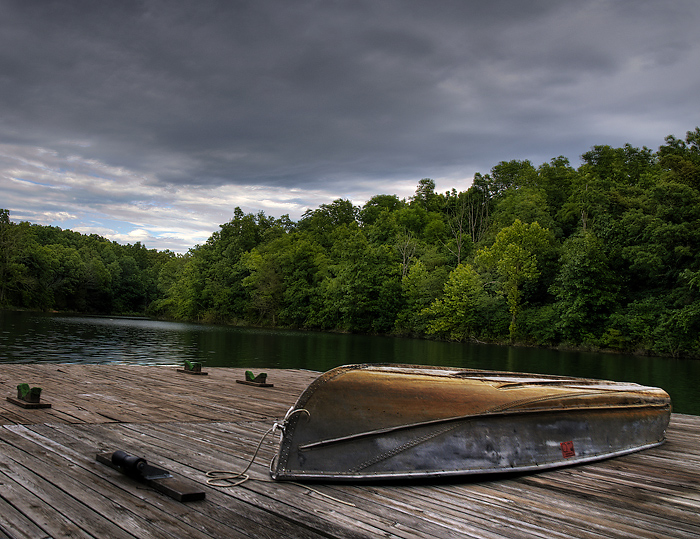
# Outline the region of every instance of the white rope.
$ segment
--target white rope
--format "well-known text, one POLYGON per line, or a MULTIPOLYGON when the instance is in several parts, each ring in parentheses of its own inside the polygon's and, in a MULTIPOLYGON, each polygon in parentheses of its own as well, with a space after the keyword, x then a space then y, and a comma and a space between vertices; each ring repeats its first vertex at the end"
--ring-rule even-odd
POLYGON ((281 422, 276 422, 263 434, 253 455, 247 465, 245 469, 240 472, 224 471, 218 470, 206 472, 207 480, 207 484, 217 487, 231 487, 238 486, 251 478, 246 473, 251 466, 261 447, 267 435, 279 429, 283 434, 289 419, 293 415, 297 413, 305 413, 310 417, 308 410, 304 409, 295 409, 292 406, 287 412, 284 418, 281 422))
POLYGON ((264 439, 278 427, 277 423, 276 423, 263 434, 253 455, 246 467, 241 472, 221 471, 216 470, 206 472, 207 480, 207 484, 218 487, 233 487, 241 484, 250 479, 249 475, 246 474, 258 453, 264 439))
MULTIPOLYGON (((272 427, 263 434, 253 455, 245 468, 241 472, 221 471, 218 470, 206 472, 207 480, 207 484, 211 486, 226 488, 238 486, 251 479, 246 473, 252 465, 266 437, 271 433, 277 430, 282 431, 282 435, 290 417, 297 413, 306 413, 310 418, 310 413, 305 409, 295 409, 292 407, 288 411, 284 419, 280 422, 275 422, 272 427)), ((344 501, 319 491, 306 485, 294 482, 289 483, 309 490, 321 496, 352 507, 357 507, 353 503, 344 501)), ((272 469, 275 458, 274 456, 270 463, 270 469, 272 469)))

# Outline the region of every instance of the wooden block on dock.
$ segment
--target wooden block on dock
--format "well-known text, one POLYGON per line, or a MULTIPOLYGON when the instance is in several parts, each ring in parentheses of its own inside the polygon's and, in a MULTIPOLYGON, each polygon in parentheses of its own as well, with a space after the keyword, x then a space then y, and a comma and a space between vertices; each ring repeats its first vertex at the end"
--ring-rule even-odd
MULTIPOLYGON (((169 477, 153 479, 139 479, 129 474, 129 477, 142 483, 147 485, 155 490, 172 498, 178 501, 185 502, 201 500, 205 499, 206 493, 195 484, 186 480, 173 477, 169 477)), ((99 453, 95 456, 97 461, 115 470, 125 473, 120 466, 115 465, 112 461, 112 457, 113 453, 99 453)))
POLYGON ((28 402, 23 400, 8 396, 7 399, 10 402, 21 407, 28 409, 32 409, 51 408, 51 403, 33 402, 28 402))
POLYGON ((206 372, 201 371, 197 371, 182 369, 177 369, 177 372, 189 374, 194 375, 208 375, 208 373, 206 372))

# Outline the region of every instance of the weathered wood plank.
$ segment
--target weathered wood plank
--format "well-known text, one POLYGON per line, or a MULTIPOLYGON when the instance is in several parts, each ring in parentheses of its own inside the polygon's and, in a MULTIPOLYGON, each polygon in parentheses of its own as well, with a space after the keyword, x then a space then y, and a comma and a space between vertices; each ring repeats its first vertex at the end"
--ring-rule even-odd
POLYGON ((36 515, 27 515, 25 511, 18 510, 17 506, 23 506, 32 501, 30 499, 31 493, 24 493, 22 487, 13 483, 12 479, 8 477, 0 472, 0 538, 10 537, 14 539, 49 539, 47 532, 39 527, 36 523, 36 515))
MULTIPOLYGON (((89 489, 96 488, 105 495, 112 505, 111 513, 116 512, 114 518, 119 524, 137 537, 269 537, 270 533, 262 533, 259 529, 244 522, 242 526, 235 525, 245 520, 238 515, 232 513, 228 522, 210 518, 200 510, 208 505, 204 502, 192 502, 185 504, 173 501, 169 498, 141 485, 110 468, 95 463, 83 455, 85 449, 81 452, 76 452, 67 445, 55 443, 55 440, 46 438, 43 444, 47 448, 51 446, 61 451, 62 457, 70 460, 76 477, 82 481, 90 496, 94 496, 89 489), (154 521, 158 525, 153 528, 154 521), (124 520, 126 514, 129 520, 124 520)), ((38 440, 43 437, 23 427, 22 435, 38 440)), ((100 508, 110 512, 110 506, 100 508)), ((58 453, 54 453, 54 458, 59 458, 58 453)))
POLYGON ((13 538, 79 537, 236 538, 298 537, 302 539, 380 537, 411 539, 478 537, 491 539, 641 537, 700 537, 700 417, 673 415, 666 444, 650 450, 584 466, 516 476, 376 484, 314 484, 306 486, 271 481, 267 467, 277 448, 277 438, 268 435, 248 470, 251 480, 234 488, 216 488, 205 483, 207 470, 241 471, 248 465, 263 435, 289 408, 318 373, 294 370, 266 370, 272 388, 261 388, 235 383, 244 377, 244 369, 207 368, 208 377, 178 374, 175 367, 111 365, 33 365, 1 365, 0 392, 11 395, 21 381, 42 387, 52 409, 24 410, 0 399, 0 499, 0 531, 13 538), (95 461, 95 453, 124 449, 203 487, 207 500, 180 504, 95 461))
MULTIPOLYGON (((12 455, 14 460, 24 459, 23 464, 43 479, 44 490, 49 482, 52 488, 59 489, 61 494, 47 492, 45 502, 51 504, 64 518, 68 517, 76 521, 82 529, 89 529, 92 537, 172 537, 181 532, 193 537, 206 537, 172 519, 167 513, 156 510, 151 506, 140 502, 141 509, 147 509, 139 516, 135 500, 123 501, 129 495, 129 488, 119 488, 118 481, 111 482, 99 481, 100 475, 89 469, 78 465, 74 456, 57 444, 41 443, 40 437, 33 436, 24 426, 13 431, 13 436, 5 435, 18 450, 12 455), (64 474, 55 474, 56 470, 62 468, 67 469, 64 474), (62 452, 50 451, 52 446, 62 452)), ((54 529, 52 536, 61 537, 63 533, 54 529)), ((110 470, 112 476, 119 476, 118 472, 110 470)), ((138 490, 138 483, 133 489, 138 490)))
MULTIPOLYGON (((26 380, 42 387, 46 402, 52 404, 52 410, 22 410, 9 403, 0 403, 0 419, 5 423, 19 423, 30 424, 54 421, 69 422, 146 422, 234 420, 246 419, 253 420, 275 415, 291 402, 317 374, 303 371, 285 379, 273 388, 256 388, 234 383, 244 377, 244 369, 212 369, 208 377, 195 377, 178 374, 174 368, 100 365, 3 365, 0 380, 0 390, 8 396, 16 392, 17 383, 26 380), (263 397, 259 391, 266 391, 263 397)), ((274 379, 278 371, 270 370, 269 378, 274 379)))
MULTIPOLYGON (((393 522, 372 522, 372 515, 366 515, 362 518, 341 514, 335 509, 328 509, 324 503, 318 504, 310 498, 308 489, 292 484, 273 483, 267 472, 267 465, 256 462, 249 472, 253 480, 234 489, 223 489, 235 496, 247 489, 270 499, 269 509, 282 518, 289 518, 290 512, 298 522, 303 522, 314 529, 318 528, 320 532, 336 526, 339 520, 350 518, 355 528, 364 529, 366 534, 370 536, 383 535, 382 527, 387 528, 393 526, 393 522)), ((158 462, 165 467, 183 465, 190 472, 189 479, 205 481, 205 472, 215 470, 241 471, 247 465, 259 440, 251 440, 249 455, 244 458, 233 458, 221 452, 219 448, 203 448, 201 442, 197 443, 192 452, 184 451, 173 454, 171 448, 179 442, 179 436, 171 432, 170 425, 122 425, 119 431, 119 437, 128 443, 139 444, 147 444, 158 458, 158 462)), ((357 537, 351 526, 349 530, 334 528, 333 537, 357 537)), ((410 531, 405 537, 421 537, 414 532, 410 531)))
MULTIPOLYGON (((52 439, 60 440, 62 445, 74 452, 76 456, 92 451, 98 446, 109 446, 121 442, 123 446, 134 451, 147 451, 146 455, 153 463, 167 468, 194 481, 201 481, 207 497, 206 502, 191 504, 188 509, 177 509, 177 506, 171 507, 170 512, 178 514, 180 518, 196 519, 200 523, 206 523, 210 518, 224 523, 233 529, 239 528, 254 537, 279 537, 280 530, 287 530, 283 535, 287 537, 316 538, 314 537, 344 537, 342 528, 320 524, 321 532, 314 531, 313 515, 291 514, 292 518, 281 518, 274 513, 280 509, 274 500, 249 499, 244 489, 237 489, 233 491, 236 497, 225 496, 225 490, 211 488, 206 485, 203 471, 182 466, 181 462, 183 455, 196 455, 194 451, 190 452, 179 447, 173 452, 173 446, 159 447, 145 444, 143 439, 150 439, 148 435, 144 436, 129 430, 127 425, 110 425, 77 426, 60 425, 32 427, 32 430, 40 430, 52 439)), ((154 503, 151 496, 146 496, 145 490, 139 490, 140 495, 154 503)), ((212 534, 213 537, 228 537, 225 533, 212 534)), ((357 535, 351 534, 346 537, 360 537, 357 535)), ((148 430, 148 425, 143 425, 144 429, 148 430)))
MULTIPOLYGON (((53 474, 46 477, 47 472, 36 459, 30 457, 8 444, 3 444, 1 450, 4 457, 4 467, 3 474, 6 479, 3 485, 8 490, 2 494, 4 499, 11 502, 14 507, 29 517, 50 537, 74 537, 89 538, 98 537, 101 532, 104 537, 129 537, 119 527, 99 515, 60 488, 64 478, 63 474, 53 474)), ((4 517, 0 516, 3 520, 2 526, 5 527, 4 517)))

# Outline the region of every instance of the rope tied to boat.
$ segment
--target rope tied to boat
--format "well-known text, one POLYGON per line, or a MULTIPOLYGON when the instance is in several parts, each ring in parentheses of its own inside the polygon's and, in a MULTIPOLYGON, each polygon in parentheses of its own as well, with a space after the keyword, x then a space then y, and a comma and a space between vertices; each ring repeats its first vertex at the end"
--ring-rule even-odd
POLYGON ((297 413, 306 413, 309 418, 311 414, 305 409, 294 409, 293 407, 288 410, 283 420, 274 422, 272 426, 263 434, 252 456, 247 465, 242 471, 238 472, 216 470, 206 472, 207 480, 207 484, 216 487, 234 487, 239 485, 250 479, 250 476, 246 473, 252 465, 265 439, 270 434, 280 430, 280 437, 282 437, 290 418, 297 413))
MULTIPOLYGON (((281 421, 275 421, 272 426, 264 433, 259 442, 253 455, 245 468, 241 472, 221 471, 218 470, 206 472, 207 480, 207 484, 215 487, 228 488, 238 486, 249 480, 250 476, 246 473, 252 465, 265 439, 270 434, 280 430, 280 441, 283 436, 288 423, 292 416, 301 413, 306 414, 310 419, 310 414, 308 410, 301 408, 296 409, 292 406, 281 421)), ((344 501, 319 491, 306 485, 294 482, 289 483, 305 488, 323 497, 330 499, 339 503, 355 507, 353 503, 344 501)), ((272 457, 270 464, 271 471, 276 457, 272 457)))
POLYGON ((263 442, 268 435, 273 432, 277 425, 276 423, 264 433, 259 442, 253 455, 246 466, 242 471, 238 472, 216 470, 206 472, 207 480, 207 485, 218 487, 234 487, 239 485, 250 479, 250 476, 246 473, 253 463, 263 442))

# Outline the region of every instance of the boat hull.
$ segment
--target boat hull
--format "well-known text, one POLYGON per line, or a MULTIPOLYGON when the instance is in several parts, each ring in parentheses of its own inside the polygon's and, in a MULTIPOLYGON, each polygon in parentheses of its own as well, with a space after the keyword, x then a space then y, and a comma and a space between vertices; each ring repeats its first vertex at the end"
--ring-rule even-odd
POLYGON ((275 480, 331 479, 336 480, 369 480, 531 471, 593 461, 644 449, 663 443, 670 416, 670 398, 663 390, 630 384, 573 378, 402 365, 353 365, 336 368, 319 377, 300 397, 284 425, 279 454, 273 463, 271 474, 275 480))

